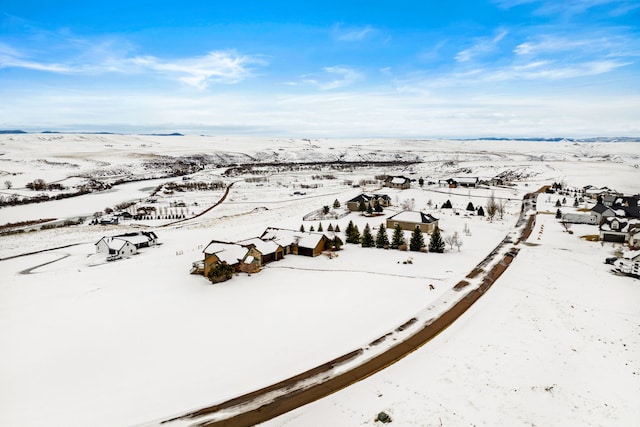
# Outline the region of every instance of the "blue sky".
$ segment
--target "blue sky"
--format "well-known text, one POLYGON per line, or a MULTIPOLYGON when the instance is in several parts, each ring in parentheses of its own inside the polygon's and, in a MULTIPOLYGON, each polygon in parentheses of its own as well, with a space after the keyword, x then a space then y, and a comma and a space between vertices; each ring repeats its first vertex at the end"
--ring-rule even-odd
POLYGON ((636 0, 511 0, 438 2, 425 0, 313 1, 65 1, 0 0, 0 129, 139 132, 232 133, 314 137, 335 136, 477 137, 482 136, 640 136, 640 3, 636 0))

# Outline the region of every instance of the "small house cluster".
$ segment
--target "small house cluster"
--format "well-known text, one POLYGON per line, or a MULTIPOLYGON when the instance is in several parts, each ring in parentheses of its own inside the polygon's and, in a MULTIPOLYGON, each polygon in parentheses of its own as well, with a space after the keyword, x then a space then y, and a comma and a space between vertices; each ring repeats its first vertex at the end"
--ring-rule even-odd
POLYGON ((146 232, 138 232, 126 233, 114 236, 107 236, 103 237, 95 244, 96 248, 96 253, 103 253, 107 254, 107 260, 111 261, 137 254, 139 249, 156 245, 158 244, 158 238, 154 231, 146 232))
POLYGON ((391 199, 388 195, 382 194, 367 194, 363 193, 347 201, 347 209, 352 212, 359 211, 361 206, 365 206, 365 211, 368 206, 375 210, 377 204, 382 207, 387 207, 391 205, 391 199))
POLYGON ((590 224, 599 226, 599 234, 600 240, 608 242, 627 243, 632 247, 640 247, 640 195, 627 196, 619 194, 607 189, 607 193, 600 189, 596 192, 589 193, 589 189, 584 191, 590 195, 596 195, 597 202, 591 209, 589 213, 582 214, 578 213, 569 213, 562 215, 562 220, 569 223, 590 224))

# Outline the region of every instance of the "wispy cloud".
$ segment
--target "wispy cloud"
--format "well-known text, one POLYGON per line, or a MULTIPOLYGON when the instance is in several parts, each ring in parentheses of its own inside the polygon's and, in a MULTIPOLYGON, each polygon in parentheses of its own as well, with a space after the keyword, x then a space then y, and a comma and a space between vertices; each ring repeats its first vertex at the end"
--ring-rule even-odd
POLYGON ((558 15, 567 16, 578 15, 584 13, 595 7, 607 7, 609 16, 618 16, 625 15, 639 8, 640 4, 635 0, 566 0, 562 1, 552 0, 496 0, 495 3, 504 8, 511 8, 521 6, 526 4, 537 5, 535 13, 539 15, 558 15))
POLYGON ((346 87, 360 80, 364 77, 361 73, 351 68, 342 66, 323 67, 323 72, 315 75, 305 75, 302 80, 305 83, 311 84, 322 90, 331 90, 346 87))
POLYGON ((130 74, 153 73, 162 75, 199 89, 205 89, 213 83, 228 84, 234 84, 242 81, 251 76, 253 66, 266 64, 262 58, 241 54, 233 50, 213 51, 201 56, 168 59, 164 59, 153 56, 130 56, 124 55, 120 52, 112 52, 105 46, 95 46, 79 55, 80 60, 76 58, 70 59, 65 62, 47 62, 30 57, 5 44, 0 44, 0 68, 19 68, 45 72, 64 74, 86 74, 119 73, 130 74), (102 54, 96 54, 96 49, 102 54))
POLYGON ((346 28, 339 26, 334 27, 334 36, 336 40, 350 42, 361 41, 371 36, 377 32, 375 28, 369 25, 362 27, 352 27, 346 28))
POLYGON ((455 57, 456 61, 461 62, 467 62, 479 56, 488 54, 496 50, 498 43, 509 33, 505 30, 499 30, 495 36, 491 38, 487 38, 483 37, 474 39, 474 44, 470 47, 459 52, 455 57))

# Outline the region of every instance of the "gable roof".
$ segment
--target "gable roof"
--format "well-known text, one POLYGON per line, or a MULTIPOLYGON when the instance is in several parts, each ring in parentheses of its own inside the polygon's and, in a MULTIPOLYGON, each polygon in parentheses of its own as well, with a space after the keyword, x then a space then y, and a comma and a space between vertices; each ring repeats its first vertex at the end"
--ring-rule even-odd
POLYGON ((415 211, 404 211, 387 218, 390 220, 400 221, 405 222, 429 224, 438 221, 438 219, 429 214, 421 212, 415 211))
POLYGON ((206 255, 211 255, 215 254, 221 262, 225 262, 230 265, 236 264, 245 258, 249 250, 248 248, 238 244, 221 242, 217 241, 211 241, 203 251, 206 255))
POLYGON ((253 245, 258 251, 264 255, 274 253, 282 246, 273 240, 264 240, 256 237, 256 238, 247 239, 236 243, 243 246, 253 245))
POLYGON ((601 203, 597 203, 591 210, 593 212, 599 213, 602 214, 608 211, 610 211, 611 215, 612 214, 616 213, 610 208, 601 203))
POLYGON ((316 232, 305 232, 269 227, 265 231, 261 237, 264 240, 272 240, 274 241, 282 246, 287 246, 295 244, 299 247, 314 249, 323 239, 327 239, 327 237, 324 233, 316 232))

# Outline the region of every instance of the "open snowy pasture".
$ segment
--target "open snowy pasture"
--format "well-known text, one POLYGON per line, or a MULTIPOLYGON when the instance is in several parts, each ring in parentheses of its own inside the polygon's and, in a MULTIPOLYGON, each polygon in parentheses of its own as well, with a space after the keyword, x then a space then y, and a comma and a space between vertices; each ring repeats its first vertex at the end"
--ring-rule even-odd
MULTIPOLYGON (((441 299, 514 228, 524 194, 556 181, 572 186, 591 184, 637 193, 640 145, 607 143, 408 140, 297 140, 293 139, 103 135, 1 135, 0 140, 0 195, 31 194, 24 186, 35 179, 73 184, 80 173, 111 180, 120 173, 146 180, 122 183, 109 189, 67 199, 0 208, 0 224, 49 218, 66 219, 89 215, 124 202, 146 203, 159 184, 221 181, 231 186, 223 202, 195 218, 222 199, 225 190, 158 192, 153 203, 166 214, 184 208, 187 220, 155 218, 104 226, 87 224, 0 236, 0 385, 0 425, 133 425, 219 402, 273 383, 366 345, 441 299), (374 235, 386 220, 406 206, 438 217, 444 237, 457 231, 464 243, 439 254, 365 248, 348 244, 336 256, 309 258, 290 255, 252 275, 238 274, 230 281, 212 286, 205 278, 189 274, 192 262, 202 259, 202 249, 212 240, 237 241, 261 235, 266 227, 301 228, 339 226, 343 234, 350 220, 362 231, 368 223, 374 235), (127 259, 109 263, 93 246, 101 237, 142 230, 155 230, 161 243, 127 259), (346 202, 362 192, 387 194, 394 204, 377 217, 345 212, 346 202), (510 185, 473 189, 444 187, 437 180, 460 176, 496 177, 509 176, 510 185), (156 159, 204 159, 200 170, 182 177, 159 176, 156 159), (505 204, 505 213, 491 221, 466 208, 484 206, 491 196, 505 204), (376 175, 405 175, 416 181, 409 190, 383 188, 376 175), (337 201, 336 218, 304 220, 307 215, 337 201), (335 168, 334 162, 405 162, 386 166, 361 165, 335 168), (242 163, 254 168, 226 173, 242 163), (308 168, 299 164, 311 162, 328 162, 308 168), (11 190, 1 183, 12 179, 11 190)), ((639 395, 638 280, 613 276, 602 262, 616 247, 587 242, 579 236, 598 233, 593 226, 573 226, 569 235, 554 218, 556 197, 539 197, 537 228, 503 277, 466 314, 433 341, 394 366, 335 395, 274 420, 272 425, 370 425, 378 411, 385 410, 401 425, 505 424, 526 425, 607 424, 608 417, 621 426, 638 417, 632 398, 639 395)), ((572 197, 562 211, 574 211, 572 197)))

